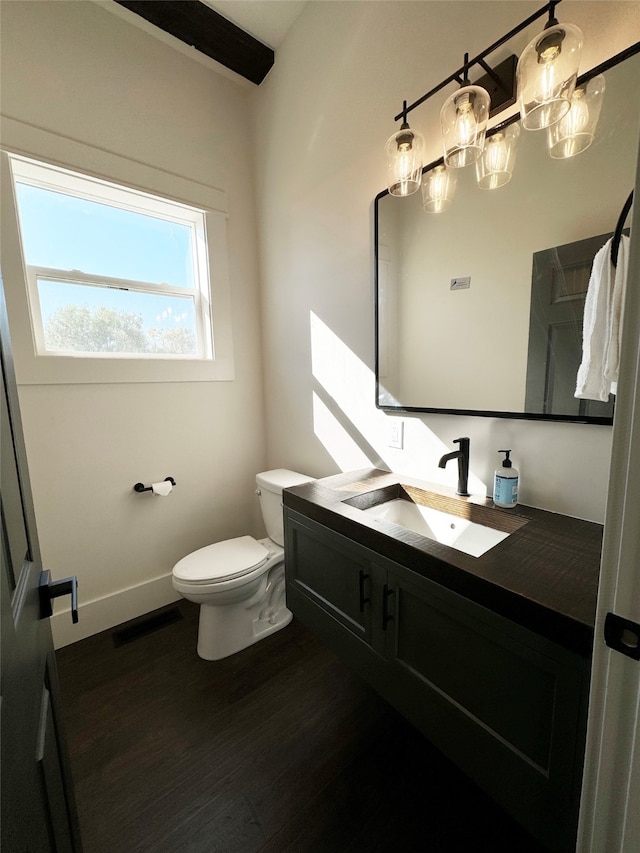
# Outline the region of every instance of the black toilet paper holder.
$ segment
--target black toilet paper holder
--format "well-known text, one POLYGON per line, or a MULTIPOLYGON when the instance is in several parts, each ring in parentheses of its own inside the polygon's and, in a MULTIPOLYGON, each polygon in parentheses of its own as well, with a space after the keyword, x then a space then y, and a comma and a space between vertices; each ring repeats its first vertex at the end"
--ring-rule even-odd
MULTIPOLYGON (((150 491, 152 491, 152 486, 145 486, 142 482, 138 482, 133 486, 134 491, 140 493, 150 491)), ((170 476, 163 479, 166 482, 170 482, 173 486, 177 485, 173 477, 170 476)))

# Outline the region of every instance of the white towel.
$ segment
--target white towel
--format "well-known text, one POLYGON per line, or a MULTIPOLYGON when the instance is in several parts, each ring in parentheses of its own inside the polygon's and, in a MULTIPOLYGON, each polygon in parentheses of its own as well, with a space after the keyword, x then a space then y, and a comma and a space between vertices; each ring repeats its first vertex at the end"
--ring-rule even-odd
POLYGON ((629 237, 622 235, 618 251, 617 264, 615 270, 610 322, 610 336, 605 358, 604 377, 611 382, 611 393, 616 394, 619 369, 620 349, 620 344, 622 336, 623 318, 623 310, 628 267, 629 247, 629 237))
POLYGON ((583 354, 577 377, 575 397, 608 402, 610 392, 616 394, 617 385, 623 302, 628 262, 628 238, 623 236, 620 243, 617 266, 613 267, 611 260, 611 239, 599 250, 594 259, 584 307, 583 332, 583 354))

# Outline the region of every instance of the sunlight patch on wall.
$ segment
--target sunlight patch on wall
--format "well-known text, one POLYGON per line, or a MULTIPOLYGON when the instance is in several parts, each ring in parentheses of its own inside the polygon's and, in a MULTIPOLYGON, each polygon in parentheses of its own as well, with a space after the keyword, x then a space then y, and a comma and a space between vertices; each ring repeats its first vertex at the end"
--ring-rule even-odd
MULTIPOLYGON (((404 449, 389 448, 390 416, 375 407, 375 375, 314 312, 310 312, 310 324, 312 371, 316 385, 313 394, 314 433, 342 471, 352 471, 367 467, 378 467, 432 482, 453 486, 457 484, 457 466, 451 463, 444 470, 437 467, 437 462, 442 454, 452 449, 431 432, 420 418, 398 413, 392 417, 402 416, 404 423, 404 449)), ((484 490, 484 485, 472 475, 470 481, 475 492, 484 490)))
POLYGON ((315 434, 319 437, 323 445, 339 467, 341 471, 357 470, 374 466, 375 462, 359 446, 319 397, 317 393, 313 392, 313 418, 315 434))
POLYGON ((367 440, 374 443, 381 425, 385 419, 385 414, 374 407, 375 380, 374 374, 317 315, 310 311, 312 372, 314 377, 327 392, 350 421, 360 429, 367 440))

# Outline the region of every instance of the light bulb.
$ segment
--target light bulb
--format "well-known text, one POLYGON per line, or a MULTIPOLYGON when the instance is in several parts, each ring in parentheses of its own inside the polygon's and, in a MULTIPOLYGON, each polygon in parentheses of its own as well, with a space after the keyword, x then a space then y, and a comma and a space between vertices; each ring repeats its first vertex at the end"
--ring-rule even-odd
POLYGON ((472 94, 466 93, 456 99, 456 117, 454 133, 454 143, 461 147, 466 147, 474 140, 477 124, 473 110, 473 98, 472 94))
POLYGON ((504 133, 500 131, 496 133, 488 139, 485 144, 485 151, 486 165, 489 171, 494 172, 500 172, 505 169, 508 157, 508 149, 506 145, 504 133))
POLYGON ((438 213, 447 210, 451 205, 456 184, 455 170, 453 171, 447 169, 442 165, 438 165, 428 172, 423 179, 422 189, 423 199, 423 207, 425 211, 438 213))
POLYGON ((390 194, 398 196, 407 196, 418 190, 420 186, 423 161, 422 154, 424 147, 424 139, 419 132, 411 130, 406 122, 403 122, 401 129, 387 140, 385 148, 387 159, 387 181, 390 194))
POLYGON ((576 89, 572 95, 570 111, 559 121, 547 129, 547 143, 550 156, 555 159, 564 159, 572 157, 588 149, 593 141, 601 109, 605 88, 605 79, 603 75, 598 75, 576 89))
POLYGON ((544 103, 548 101, 553 97, 553 93, 557 85, 555 66, 551 63, 547 65, 545 64, 538 79, 538 87, 535 94, 536 100, 540 103, 544 103))
POLYGON ((572 105, 567 115, 560 120, 560 135, 567 137, 572 137, 582 132, 588 123, 589 117, 589 111, 587 103, 585 99, 585 92, 583 88, 579 88, 574 91, 572 98, 572 105))
POLYGON ((510 181, 514 170, 517 147, 520 131, 520 123, 512 123, 504 130, 498 130, 486 139, 485 145, 482 155, 476 162, 476 174, 478 185, 481 189, 495 189, 504 185, 510 181))
POLYGON ((401 185, 402 190, 401 194, 406 196, 408 188, 408 183, 411 177, 413 170, 413 158, 412 154, 413 138, 413 134, 409 133, 405 133, 398 139, 398 152, 397 165, 396 169, 398 180, 401 185))
POLYGON ((432 179, 431 188, 432 197, 437 205, 440 210, 443 199, 446 198, 446 190, 447 184, 445 171, 443 166, 439 166, 434 169, 434 175, 432 179))
POLYGON ((562 52, 562 42, 565 37, 564 31, 556 27, 554 30, 542 36, 536 45, 537 61, 541 68, 538 78, 538 87, 536 93, 536 99, 542 104, 552 99, 558 83, 557 74, 558 67, 557 62, 562 52))
POLYGON ((482 87, 468 85, 450 96, 442 107, 440 115, 445 162, 447 166, 456 168, 463 167, 477 160, 483 149, 490 104, 490 96, 482 87))
POLYGON ((581 31, 573 25, 556 23, 547 28, 529 43, 520 57, 517 68, 517 85, 523 128, 530 130, 546 128, 559 121, 569 110, 571 96, 575 86, 583 39, 581 31))

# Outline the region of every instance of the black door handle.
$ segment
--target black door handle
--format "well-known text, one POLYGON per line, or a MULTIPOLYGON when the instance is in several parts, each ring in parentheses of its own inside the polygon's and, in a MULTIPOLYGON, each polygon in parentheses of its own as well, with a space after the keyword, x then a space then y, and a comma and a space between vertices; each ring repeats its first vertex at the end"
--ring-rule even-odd
POLYGON ((71 605, 72 623, 78 623, 77 585, 77 578, 74 576, 62 580, 51 582, 51 575, 49 570, 45 570, 40 573, 39 587, 40 609, 40 618, 46 618, 52 616, 52 599, 69 594, 71 595, 71 605))
POLYGON ((633 659, 640 661, 640 624, 627 619, 611 612, 606 615, 604 626, 604 637, 606 645, 615 650, 633 659))

